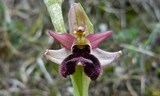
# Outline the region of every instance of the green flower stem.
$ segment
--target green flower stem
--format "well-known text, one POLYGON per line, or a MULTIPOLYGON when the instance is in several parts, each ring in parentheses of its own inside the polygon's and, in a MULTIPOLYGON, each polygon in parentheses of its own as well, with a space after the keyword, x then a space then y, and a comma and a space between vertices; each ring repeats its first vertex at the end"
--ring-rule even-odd
POLYGON ((87 77, 83 70, 84 70, 83 67, 79 66, 76 67, 76 71, 72 76, 71 74, 71 78, 74 90, 74 96, 88 96, 89 85, 91 80, 89 80, 91 79, 87 77))
MULTIPOLYGON (((62 2, 62 0, 44 0, 44 1, 46 5, 51 18, 53 24, 56 32, 61 33, 65 33, 66 31, 64 24, 64 20, 63 19, 61 6, 62 2)), ((88 91, 90 82, 90 78, 88 78, 85 74, 83 70, 84 70, 83 67, 78 66, 76 67, 76 71, 72 76, 71 74, 71 79, 74 90, 74 96, 88 96, 88 91)))

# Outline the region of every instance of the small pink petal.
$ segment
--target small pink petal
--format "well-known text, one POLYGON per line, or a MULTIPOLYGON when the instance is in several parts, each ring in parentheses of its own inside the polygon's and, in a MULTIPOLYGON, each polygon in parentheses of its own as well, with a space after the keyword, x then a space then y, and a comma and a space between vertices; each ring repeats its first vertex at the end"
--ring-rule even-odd
POLYGON ((72 53, 68 50, 64 48, 57 50, 48 50, 48 48, 44 54, 46 58, 55 63, 60 65, 65 58, 71 54, 72 53))
POLYGON ((58 34, 55 32, 53 32, 49 30, 48 33, 55 39, 63 46, 64 46, 66 49, 71 50, 71 47, 75 39, 75 37, 73 35, 65 33, 63 34, 58 34))
POLYGON ((98 48, 94 49, 91 51, 91 55, 92 54, 96 57, 97 57, 100 62, 100 63, 102 67, 105 66, 109 65, 111 63, 117 59, 118 59, 118 56, 119 58, 122 54, 122 51, 112 52, 110 52, 104 51, 98 48))
POLYGON ((105 39, 111 35, 113 33, 110 31, 106 31, 108 32, 104 32, 95 34, 90 34, 85 37, 90 41, 92 48, 93 49, 97 48, 100 43, 105 39))

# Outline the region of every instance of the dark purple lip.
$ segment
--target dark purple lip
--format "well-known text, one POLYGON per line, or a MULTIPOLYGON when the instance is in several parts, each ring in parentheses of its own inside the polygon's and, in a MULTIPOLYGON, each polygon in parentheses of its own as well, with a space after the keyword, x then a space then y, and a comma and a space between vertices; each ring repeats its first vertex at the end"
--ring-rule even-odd
POLYGON ((74 74, 75 70, 75 68, 78 64, 78 66, 82 66, 84 69, 85 74, 89 77, 91 78, 89 79, 96 80, 98 78, 102 71, 102 69, 99 61, 94 55, 90 54, 90 46, 88 45, 80 46, 76 45, 72 47, 73 49, 73 54, 72 54, 65 58, 60 66, 59 70, 60 74, 64 77, 67 77, 69 75, 74 74))

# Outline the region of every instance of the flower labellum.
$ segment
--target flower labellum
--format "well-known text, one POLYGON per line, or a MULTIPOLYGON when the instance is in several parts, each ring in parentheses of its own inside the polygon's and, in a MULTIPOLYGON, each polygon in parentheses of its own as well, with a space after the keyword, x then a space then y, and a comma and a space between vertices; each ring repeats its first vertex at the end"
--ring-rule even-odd
POLYGON ((63 48, 59 50, 46 50, 45 54, 46 58, 50 60, 55 63, 60 65, 59 69, 59 73, 64 77, 66 77, 72 74, 74 74, 76 65, 77 66, 82 66, 84 69, 85 74, 92 80, 95 80, 101 75, 102 71, 102 67, 103 67, 111 63, 119 57, 122 53, 121 51, 115 52, 107 52, 102 50, 98 48, 98 45, 105 39, 110 36, 112 32, 110 31, 105 32, 101 33, 93 34, 92 29, 89 28, 91 25, 92 27, 91 23, 86 22, 88 19, 84 13, 81 7, 76 3, 74 3, 71 7, 68 17, 69 17, 70 34, 64 33, 66 34, 58 34, 55 32, 49 31, 49 34, 63 46, 65 48, 63 48))

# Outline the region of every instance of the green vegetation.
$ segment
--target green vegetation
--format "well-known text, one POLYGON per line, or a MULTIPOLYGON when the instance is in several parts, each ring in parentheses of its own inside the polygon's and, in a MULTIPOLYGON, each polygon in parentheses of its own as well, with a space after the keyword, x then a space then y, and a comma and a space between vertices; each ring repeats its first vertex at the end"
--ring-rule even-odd
MULTIPOLYGON (((112 51, 123 50, 123 56, 118 60, 111 65, 104 69, 103 76, 96 81, 92 81, 89 92, 90 96, 160 96, 160 6, 160 1, 158 0, 100 0, 77 0, 82 5, 93 24, 95 33, 103 31, 112 30, 113 32, 112 36, 103 42, 100 46, 103 50, 112 51)), ((62 47, 48 35, 47 30, 49 29, 54 30, 51 20, 43 0, 0 0, 0 96, 58 96, 59 93, 63 96, 72 96, 73 92, 72 91, 70 79, 61 77, 55 69, 58 69, 56 65, 49 61, 45 59, 44 55, 45 49, 57 49, 62 47)), ((65 24, 68 31, 68 19, 67 17, 70 4, 72 0, 64 0, 62 7, 65 24)))

